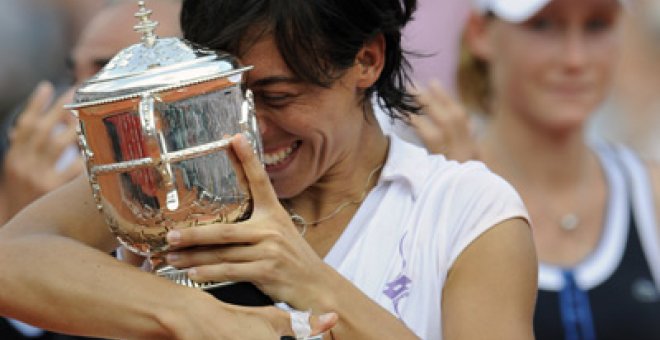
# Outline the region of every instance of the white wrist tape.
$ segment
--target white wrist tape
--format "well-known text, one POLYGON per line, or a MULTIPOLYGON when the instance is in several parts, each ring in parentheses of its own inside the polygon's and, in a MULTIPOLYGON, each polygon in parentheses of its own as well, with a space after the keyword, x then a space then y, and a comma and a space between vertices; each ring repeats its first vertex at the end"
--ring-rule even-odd
POLYGON ((304 311, 290 310, 291 326, 295 336, 296 340, 303 340, 307 339, 311 334, 310 315, 311 315, 310 311, 304 311))

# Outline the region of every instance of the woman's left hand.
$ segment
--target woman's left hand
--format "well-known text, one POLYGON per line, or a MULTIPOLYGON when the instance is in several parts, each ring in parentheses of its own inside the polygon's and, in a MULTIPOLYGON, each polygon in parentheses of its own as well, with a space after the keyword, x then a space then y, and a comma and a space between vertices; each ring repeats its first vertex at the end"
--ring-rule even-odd
POLYGON ((232 139, 232 146, 241 164, 249 184, 254 206, 251 217, 246 221, 230 224, 212 224, 170 231, 166 238, 174 250, 167 255, 168 263, 178 268, 189 268, 189 277, 198 282, 250 281, 276 301, 284 301, 295 308, 303 310, 313 307, 313 300, 323 295, 321 290, 324 284, 328 284, 327 274, 333 272, 304 240, 291 220, 289 215, 280 203, 266 173, 245 136, 237 135, 232 139))

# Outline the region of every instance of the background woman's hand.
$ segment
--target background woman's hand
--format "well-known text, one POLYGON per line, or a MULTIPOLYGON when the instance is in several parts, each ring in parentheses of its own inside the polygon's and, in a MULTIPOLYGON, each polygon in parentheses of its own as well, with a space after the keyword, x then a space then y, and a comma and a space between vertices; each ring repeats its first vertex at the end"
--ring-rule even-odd
POLYGON ((9 198, 8 203, 8 216, 11 217, 29 203, 50 191, 75 178, 83 170, 83 160, 76 154, 63 162, 62 155, 68 149, 76 147, 76 122, 68 110, 63 109, 63 105, 70 102, 73 98, 70 90, 51 104, 54 90, 50 83, 42 83, 35 90, 31 96, 25 108, 18 117, 15 126, 10 133, 10 144, 5 157, 3 165, 5 189, 9 198))
POLYGON ((286 210, 281 206, 267 174, 244 136, 237 135, 232 142, 233 149, 242 166, 250 187, 254 205, 251 217, 245 221, 233 224, 213 224, 168 232, 168 242, 175 250, 167 255, 168 263, 179 268, 190 268, 189 275, 194 281, 250 281, 276 301, 284 301, 301 311, 312 307, 315 300, 331 288, 322 289, 323 285, 331 280, 325 280, 323 273, 334 273, 313 250, 301 236, 286 210))
POLYGON ((477 158, 477 147, 472 135, 472 130, 470 118, 465 109, 458 103, 450 97, 437 81, 431 81, 429 88, 418 90, 416 95, 417 101, 422 107, 425 115, 411 115, 411 124, 425 145, 430 154, 442 154, 449 159, 464 161, 477 158))

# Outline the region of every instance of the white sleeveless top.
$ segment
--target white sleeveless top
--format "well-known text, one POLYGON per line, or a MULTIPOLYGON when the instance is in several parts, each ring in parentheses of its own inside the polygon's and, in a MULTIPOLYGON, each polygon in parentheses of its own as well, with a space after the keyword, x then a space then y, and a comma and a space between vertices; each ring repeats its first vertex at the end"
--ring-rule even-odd
POLYGON ((455 260, 467 246, 489 228, 508 219, 519 217, 530 220, 520 197, 511 185, 487 169, 482 163, 473 161, 464 163, 450 161, 439 155, 428 155, 425 149, 409 144, 391 134, 389 155, 377 185, 369 194, 346 229, 324 260, 379 304, 401 320, 422 339, 442 339, 441 317, 442 291, 448 272, 455 260))

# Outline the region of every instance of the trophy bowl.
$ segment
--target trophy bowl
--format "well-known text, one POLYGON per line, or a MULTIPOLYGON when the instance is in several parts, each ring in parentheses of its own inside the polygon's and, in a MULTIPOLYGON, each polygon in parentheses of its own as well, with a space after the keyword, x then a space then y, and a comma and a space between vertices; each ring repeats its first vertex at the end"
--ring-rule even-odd
POLYGON ((135 29, 143 34, 142 41, 121 51, 96 75, 84 83, 75 93, 73 103, 66 106, 79 120, 78 136, 95 202, 113 233, 124 247, 149 259, 154 273, 179 284, 215 292, 220 299, 237 304, 256 305, 273 303, 251 284, 224 282, 197 283, 189 279, 185 271, 163 264, 162 257, 169 250, 165 236, 169 230, 220 222, 231 223, 247 218, 252 210, 250 192, 242 168, 230 147, 231 136, 242 132, 247 138, 261 160, 262 150, 252 95, 244 86, 244 75, 251 67, 242 66, 232 55, 195 46, 178 38, 157 38, 153 32, 157 23, 149 20, 150 12, 140 0, 137 16, 141 20, 135 29))

